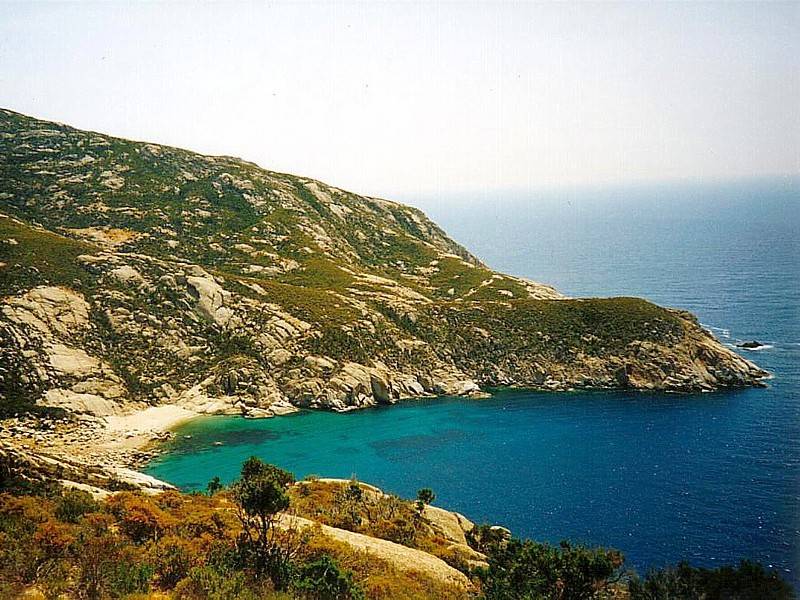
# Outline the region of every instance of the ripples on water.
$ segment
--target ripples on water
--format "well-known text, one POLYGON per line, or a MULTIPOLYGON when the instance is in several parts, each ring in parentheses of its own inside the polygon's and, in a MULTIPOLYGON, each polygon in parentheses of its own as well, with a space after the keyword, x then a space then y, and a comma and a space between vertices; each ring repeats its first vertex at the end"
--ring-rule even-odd
POLYGON ((709 566, 751 558, 777 568, 797 585, 800 549, 800 329, 797 180, 740 185, 608 191, 598 204, 576 196, 543 198, 541 214, 531 210, 523 197, 501 208, 478 202, 463 210, 447 212, 442 202, 425 206, 446 229, 495 268, 553 283, 571 295, 641 295, 660 303, 690 309, 726 344, 757 338, 773 347, 745 354, 775 374, 769 388, 692 396, 608 393, 544 394, 502 391, 487 401, 429 400, 341 415, 312 413, 261 421, 226 418, 201 419, 186 426, 193 439, 175 441, 172 452, 151 464, 149 473, 190 488, 200 488, 215 474, 231 481, 243 459, 254 453, 297 473, 360 478, 409 497, 420 487, 433 486, 440 503, 480 521, 500 522, 521 535, 554 542, 564 538, 621 548, 637 570, 683 559, 709 566))

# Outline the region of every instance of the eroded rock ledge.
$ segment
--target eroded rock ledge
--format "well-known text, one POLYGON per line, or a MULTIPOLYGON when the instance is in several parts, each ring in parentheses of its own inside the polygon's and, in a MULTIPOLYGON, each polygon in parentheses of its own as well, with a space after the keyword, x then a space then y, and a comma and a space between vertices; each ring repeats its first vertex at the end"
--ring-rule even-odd
MULTIPOLYGON (((447 307, 447 315, 429 312, 430 326, 419 320, 410 332, 385 327, 382 347, 376 344, 375 353, 366 363, 311 352, 309 346, 319 351, 321 332, 315 325, 292 316, 276 305, 234 295, 208 274, 188 276, 176 271, 152 281, 139 266, 138 278, 153 294, 163 285, 177 298, 184 312, 156 319, 145 307, 139 309, 121 292, 96 294, 90 303, 78 290, 44 285, 5 300, 2 309, 2 377, 38 399, 39 404, 97 417, 119 415, 161 404, 177 405, 198 413, 225 413, 259 417, 284 414, 300 407, 344 411, 428 395, 480 395, 482 386, 518 386, 548 390, 611 388, 692 392, 758 384, 768 374, 718 342, 687 313, 644 305, 660 339, 594 340, 575 328, 586 326, 580 305, 569 310, 579 315, 569 334, 580 342, 571 347, 540 330, 499 329, 515 318, 508 307, 495 307, 492 315, 483 314, 483 307, 447 307), (477 309, 494 331, 486 330, 471 323, 477 309), (226 353, 231 343, 245 346, 226 353), (196 290, 213 290, 213 298, 196 290)), ((94 269, 104 262, 109 273, 119 271, 117 256, 91 261, 94 269)), ((612 311, 615 306, 590 301, 599 303, 590 310, 612 311)), ((384 318, 379 312, 371 315, 377 322, 384 318)))

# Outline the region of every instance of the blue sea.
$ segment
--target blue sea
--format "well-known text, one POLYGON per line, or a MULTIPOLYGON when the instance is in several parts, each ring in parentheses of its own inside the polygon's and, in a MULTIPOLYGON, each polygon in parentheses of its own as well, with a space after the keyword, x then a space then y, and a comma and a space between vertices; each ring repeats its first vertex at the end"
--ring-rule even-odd
POLYGON ((695 565, 714 566, 751 558, 775 569, 797 586, 800 578, 800 179, 783 178, 725 183, 459 194, 399 199, 420 206, 449 233, 495 269, 550 283, 572 296, 642 296, 661 304, 689 309, 727 345, 753 339, 767 344, 761 351, 741 352, 774 374, 768 388, 699 395, 624 393, 539 393, 499 390, 489 400, 429 399, 344 414, 309 412, 260 421, 229 417, 205 417, 186 424, 164 455, 149 464, 148 473, 188 489, 202 489, 215 474, 230 483, 244 459, 254 454, 303 476, 356 477, 405 496, 413 496, 419 487, 433 487, 438 505, 462 512, 475 521, 504 524, 520 536, 554 542, 564 539, 619 548, 637 571, 686 559, 695 565))

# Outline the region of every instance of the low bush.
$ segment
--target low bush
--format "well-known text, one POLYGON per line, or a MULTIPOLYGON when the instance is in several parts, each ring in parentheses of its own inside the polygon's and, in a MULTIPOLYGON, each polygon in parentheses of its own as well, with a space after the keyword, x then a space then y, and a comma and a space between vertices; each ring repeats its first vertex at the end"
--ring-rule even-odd
POLYGON ((364 600, 363 591, 353 581, 353 576, 351 572, 340 568, 336 561, 328 555, 323 555, 319 559, 306 563, 299 569, 297 581, 294 585, 294 589, 304 598, 311 600, 364 600))
POLYGON ((35 587, 48 598, 64 597, 86 599, 168 597, 190 600, 288 600, 297 598, 327 600, 466 600, 477 596, 484 600, 574 600, 628 597, 633 600, 791 600, 795 593, 779 576, 754 563, 709 570, 682 564, 624 582, 620 553, 565 544, 554 546, 510 538, 506 530, 480 525, 467 537, 472 547, 488 555, 488 567, 470 572, 470 558, 441 536, 414 503, 380 493, 360 483, 311 481, 291 486, 292 475, 255 459, 244 464, 240 482, 211 496, 181 494, 173 490, 152 497, 126 491, 99 502, 83 492, 50 486, 32 486, 25 491, 40 490, 45 496, 0 493, 0 598, 13 598, 35 587), (472 577, 477 589, 469 591, 324 536, 321 525, 300 531, 283 528, 278 512, 286 510, 321 521, 347 517, 357 531, 397 542, 434 554, 472 577))
POLYGON ((81 490, 68 490, 56 501, 55 516, 61 521, 71 523, 77 523, 85 514, 98 511, 100 507, 90 494, 81 490))
POLYGON ((670 600, 677 598, 688 600, 790 600, 796 597, 790 585, 781 579, 776 573, 767 571, 761 565, 748 561, 742 561, 737 567, 725 566, 714 569, 708 569, 693 567, 684 562, 672 567, 650 571, 644 579, 633 578, 629 585, 630 600, 670 600))
POLYGON ((486 600, 526 600, 534 598, 558 600, 589 600, 611 591, 611 586, 619 581, 624 560, 620 552, 599 548, 588 548, 563 542, 557 547, 530 541, 511 538, 492 547, 489 552, 489 566, 478 571, 486 600))

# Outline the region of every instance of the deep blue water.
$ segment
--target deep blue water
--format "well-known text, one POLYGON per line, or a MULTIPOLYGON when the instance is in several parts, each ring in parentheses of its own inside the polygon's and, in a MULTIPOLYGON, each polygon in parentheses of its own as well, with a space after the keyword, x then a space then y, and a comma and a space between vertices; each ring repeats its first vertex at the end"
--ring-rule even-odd
POLYGON ((458 510, 474 520, 505 524, 518 535, 556 542, 563 538, 622 549, 637 570, 680 560, 710 566, 751 558, 778 569, 797 586, 800 563, 800 250, 800 181, 783 179, 718 185, 692 185, 411 199, 492 267, 551 283, 570 295, 640 295, 662 304, 690 309, 726 343, 755 338, 771 347, 746 354, 774 374, 769 388, 690 396, 682 395, 602 393, 549 394, 499 390, 490 400, 437 399, 344 414, 306 413, 262 421, 225 417, 202 418, 186 425, 169 453, 153 462, 147 472, 187 488, 201 488, 215 474, 230 482, 244 457, 256 454, 296 473, 359 478, 408 497, 425 485, 436 490, 439 505, 458 510))

